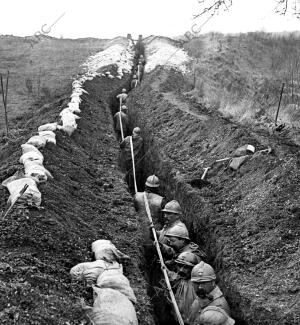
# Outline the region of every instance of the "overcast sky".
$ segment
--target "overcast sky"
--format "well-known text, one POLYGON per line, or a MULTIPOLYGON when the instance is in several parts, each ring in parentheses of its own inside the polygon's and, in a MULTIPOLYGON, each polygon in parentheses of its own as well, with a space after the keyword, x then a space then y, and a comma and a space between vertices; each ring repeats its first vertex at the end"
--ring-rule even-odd
MULTIPOLYGON (((110 38, 120 35, 132 34, 135 39, 139 33, 144 36, 155 35, 175 36, 184 34, 196 23, 195 30, 204 22, 200 19, 192 20, 193 14, 199 13, 201 7, 196 0, 99 0, 50 0, 46 1, 34 0, 9 0, 1 3, 0 34, 11 34, 21 36, 32 35, 43 28, 51 36, 69 38, 89 37, 110 38)), ((300 31, 300 21, 290 16, 284 17, 274 14, 274 8, 277 0, 234 0, 229 12, 222 12, 205 24, 200 33, 211 31, 220 31, 224 33, 233 33, 262 30, 269 32, 276 31, 300 31)))

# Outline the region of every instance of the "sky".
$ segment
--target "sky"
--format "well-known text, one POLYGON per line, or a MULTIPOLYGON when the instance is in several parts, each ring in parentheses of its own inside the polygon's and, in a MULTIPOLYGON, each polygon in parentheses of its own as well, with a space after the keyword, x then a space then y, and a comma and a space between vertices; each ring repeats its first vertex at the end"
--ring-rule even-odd
MULTIPOLYGON (((153 0, 149 1, 143 0, 62 0, 9 0, 1 4, 0 34, 6 35, 27 36, 37 33, 44 33, 50 36, 68 38, 94 37, 99 38, 112 38, 118 36, 125 36, 130 32, 135 39, 140 33, 144 36, 155 35, 162 35, 171 37, 185 34, 194 24, 194 30, 199 30, 199 26, 203 24, 204 20, 200 18, 193 20, 193 16, 201 11, 201 6, 197 0, 153 0)), ((209 20, 201 29, 201 33, 216 31, 227 33, 234 33, 256 31, 276 32, 285 31, 300 31, 300 21, 290 15, 284 16, 275 15, 274 10, 277 0, 233 0, 233 5, 228 12, 221 11, 218 15, 209 20)))

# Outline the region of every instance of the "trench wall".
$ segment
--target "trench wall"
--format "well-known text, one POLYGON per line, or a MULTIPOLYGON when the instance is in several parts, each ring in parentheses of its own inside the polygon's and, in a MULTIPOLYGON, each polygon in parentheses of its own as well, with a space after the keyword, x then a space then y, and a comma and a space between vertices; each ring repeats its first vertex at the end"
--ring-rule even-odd
POLYGON ((220 285, 230 304, 237 324, 298 324, 300 317, 297 301, 299 294, 297 287, 298 280, 299 243, 297 237, 299 233, 298 186, 299 178, 297 154, 289 151, 289 147, 279 146, 275 139, 261 139, 245 128, 229 122, 204 107, 186 101, 182 93, 184 86, 176 71, 168 73, 160 71, 145 76, 142 86, 131 92, 128 104, 132 126, 141 126, 145 143, 145 175, 156 174, 161 180, 163 193, 169 199, 178 199, 184 211, 183 221, 187 224, 193 240, 205 249, 209 256, 207 262, 212 264, 216 269, 220 285), (258 149, 264 149, 267 144, 275 148, 275 153, 269 156, 259 155, 246 163, 236 172, 229 170, 226 163, 217 164, 208 173, 207 183, 202 186, 200 179, 204 168, 215 159, 227 157, 237 148, 247 143, 252 144, 258 149))

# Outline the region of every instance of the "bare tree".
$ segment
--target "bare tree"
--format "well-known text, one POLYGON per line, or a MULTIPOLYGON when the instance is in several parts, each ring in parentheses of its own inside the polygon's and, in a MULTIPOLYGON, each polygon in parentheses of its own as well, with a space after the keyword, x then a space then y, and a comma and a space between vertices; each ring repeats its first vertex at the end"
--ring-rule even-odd
MULTIPOLYGON (((200 12, 192 17, 195 19, 201 17, 206 17, 207 20, 216 15, 221 11, 228 11, 233 4, 235 0, 198 0, 198 2, 201 6, 200 12)), ((286 14, 290 13, 300 19, 300 0, 274 0, 274 9, 275 13, 282 15, 286 15, 286 14)))

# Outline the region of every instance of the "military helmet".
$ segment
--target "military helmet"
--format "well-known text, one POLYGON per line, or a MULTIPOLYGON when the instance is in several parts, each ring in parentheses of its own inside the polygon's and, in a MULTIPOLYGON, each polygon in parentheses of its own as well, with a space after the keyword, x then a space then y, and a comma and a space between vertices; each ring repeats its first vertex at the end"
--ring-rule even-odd
POLYGON ((122 93, 126 93, 126 89, 124 87, 122 90, 122 93))
POLYGON ((222 308, 215 306, 209 306, 205 308, 201 311, 201 312, 199 320, 200 324, 221 325, 234 325, 235 321, 230 317, 228 315, 222 308))
POLYGON ((182 212, 179 202, 175 200, 173 200, 167 203, 162 211, 165 212, 173 213, 178 214, 182 214, 182 212))
POLYGON ((136 135, 138 135, 142 132, 141 131, 139 127, 136 127, 134 128, 132 133, 136 135))
POLYGON ((178 225, 175 225, 168 230, 167 231, 165 235, 165 236, 170 237, 175 237, 184 239, 189 240, 190 240, 188 231, 185 226, 181 224, 176 224, 178 225))
POLYGON ((121 108, 123 110, 127 110, 128 109, 126 105, 122 105, 121 108))
POLYGON ((177 264, 181 264, 193 267, 199 262, 198 258, 194 253, 190 252, 182 252, 177 258, 175 261, 177 264))
POLYGON ((216 280, 216 277, 214 269, 208 264, 202 261, 199 264, 195 265, 191 273, 191 281, 194 282, 205 282, 212 281, 216 280))
POLYGON ((148 177, 146 181, 145 185, 149 187, 159 187, 160 183, 159 185, 159 180, 157 176, 153 175, 152 175, 148 177))

